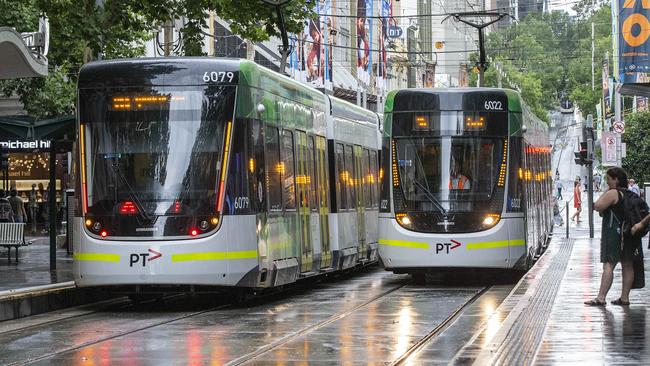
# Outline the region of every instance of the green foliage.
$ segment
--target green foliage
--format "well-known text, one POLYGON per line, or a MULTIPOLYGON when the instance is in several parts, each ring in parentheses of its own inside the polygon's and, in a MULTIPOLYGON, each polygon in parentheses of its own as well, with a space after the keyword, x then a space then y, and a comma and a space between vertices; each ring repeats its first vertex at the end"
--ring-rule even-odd
MULTIPOLYGON (((182 32, 183 46, 182 53, 187 56, 203 55, 204 30, 207 26, 208 11, 215 11, 223 18, 230 21, 233 32, 253 41, 267 40, 271 36, 279 36, 278 19, 275 7, 258 0, 103 0, 103 7, 98 7, 96 0, 0 0, 0 25, 14 27, 19 32, 36 31, 38 27, 38 17, 44 12, 50 20, 50 52, 48 56, 50 73, 46 78, 22 79, 0 82, 0 90, 6 96, 16 93, 30 115, 41 118, 74 113, 75 95, 74 91, 79 68, 84 64, 97 59, 100 54, 105 59, 139 57, 145 53, 144 44, 165 21, 182 18, 185 22, 182 32)), ((310 0, 293 0, 282 7, 287 31, 297 33, 304 29, 304 20, 314 15, 310 0)))
POLYGON ((623 140, 626 144, 627 155, 623 160, 623 167, 628 173, 629 177, 634 179, 638 182, 650 182, 650 167, 647 162, 650 161, 650 141, 647 137, 647 131, 650 130, 650 112, 639 112, 626 115, 626 123, 625 134, 623 134, 623 140))
MULTIPOLYGON (((519 23, 508 28, 493 32, 487 37, 486 48, 495 62, 499 62, 512 82, 520 87, 523 98, 539 118, 547 121, 547 111, 553 109, 562 99, 569 99, 586 114, 596 114, 596 107, 601 95, 601 62, 611 47, 611 8, 599 0, 601 6, 593 11, 590 0, 576 3, 574 7, 578 14, 577 18, 571 18, 565 12, 539 13, 531 13, 519 23), (595 23, 596 76, 595 81, 596 88, 592 91, 591 62, 591 21, 595 23)), ((498 86, 493 64, 486 74, 486 86, 498 86)), ((503 87, 508 87, 507 82, 502 80, 503 87)))

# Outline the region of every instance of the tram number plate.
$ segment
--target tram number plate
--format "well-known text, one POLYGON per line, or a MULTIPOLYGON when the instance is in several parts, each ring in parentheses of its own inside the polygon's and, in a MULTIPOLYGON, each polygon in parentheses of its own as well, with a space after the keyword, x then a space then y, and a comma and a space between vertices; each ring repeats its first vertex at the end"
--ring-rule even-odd
POLYGON ((489 110, 503 110, 502 102, 500 101, 485 101, 484 105, 484 109, 489 110))
POLYGON ((227 72, 219 71, 221 72, 213 71, 211 72, 205 72, 203 76, 203 81, 206 82, 225 82, 227 78, 227 82, 232 82, 235 76, 233 72, 227 72))
POLYGON ((236 197, 234 201, 234 208, 237 209, 248 209, 250 206, 250 201, 248 197, 236 197))

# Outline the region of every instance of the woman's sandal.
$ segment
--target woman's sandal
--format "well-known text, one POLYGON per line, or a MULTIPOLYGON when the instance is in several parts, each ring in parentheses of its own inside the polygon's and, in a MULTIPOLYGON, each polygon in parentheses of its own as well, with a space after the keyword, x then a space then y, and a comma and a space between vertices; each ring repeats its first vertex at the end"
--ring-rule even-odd
POLYGON ((619 299, 612 301, 611 300, 611 304, 615 305, 624 306, 629 306, 630 304, 630 302, 628 300, 627 302, 623 301, 619 298, 619 299))
MULTIPOLYGON (((594 300, 585 301, 584 304, 590 306, 606 306, 606 302, 598 300, 599 299, 592 299, 594 300)), ((614 303, 613 301, 612 303, 614 303)))

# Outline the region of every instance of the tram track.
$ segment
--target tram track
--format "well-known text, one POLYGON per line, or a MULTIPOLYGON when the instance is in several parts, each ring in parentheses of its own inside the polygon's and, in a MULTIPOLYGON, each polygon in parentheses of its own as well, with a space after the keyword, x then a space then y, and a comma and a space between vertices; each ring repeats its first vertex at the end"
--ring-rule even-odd
MULTIPOLYGON (((403 283, 352 308, 331 316, 320 322, 303 328, 274 342, 261 347, 256 351, 243 356, 237 359, 231 361, 226 365, 231 366, 243 365, 257 361, 261 357, 301 337, 344 318, 365 307, 405 287, 408 283, 403 283)), ((428 344, 429 341, 443 332, 470 306, 491 288, 491 286, 486 286, 477 291, 474 295, 458 307, 447 317, 394 361, 390 362, 389 365, 402 365, 406 363, 410 357, 415 355, 428 344)))
POLYGON ((409 283, 405 279, 401 284, 379 294, 351 308, 333 315, 319 322, 305 327, 301 329, 264 346, 260 347, 257 351, 253 352, 231 361, 226 365, 233 366, 240 365, 252 362, 261 356, 270 352, 304 335, 326 326, 336 321, 346 317, 358 310, 385 297, 390 294, 404 287, 409 283))
POLYGON ((416 355, 435 337, 442 333, 459 317, 464 313, 466 309, 472 305, 477 300, 489 290, 492 286, 486 286, 480 290, 464 303, 461 305, 452 313, 412 346, 408 349, 398 358, 387 364, 390 366, 406 365, 410 358, 416 355))
MULTIPOLYGON (((417 308, 426 303, 421 296, 417 306, 412 302, 416 295, 434 298, 441 298, 432 294, 441 292, 454 299, 455 305, 447 307, 440 317, 429 318, 430 312, 423 313, 421 319, 432 319, 429 327, 420 325, 419 337, 413 339, 415 343, 395 354, 388 353, 384 354, 390 365, 399 365, 407 363, 447 330, 453 327, 456 320, 478 299, 490 289, 491 285, 477 287, 468 293, 466 289, 458 288, 412 286, 411 278, 402 278, 401 280, 384 282, 383 286, 352 303, 328 313, 322 317, 305 322, 275 340, 269 340, 234 356, 220 361, 229 365, 251 364, 270 359, 292 347, 297 342, 330 332, 331 327, 336 328, 352 319, 372 308, 381 308, 394 309, 396 304, 411 304, 417 308)), ((43 332, 51 332, 55 329, 69 329, 65 322, 71 322, 73 327, 79 327, 75 323, 104 323, 103 327, 89 333, 91 337, 36 352, 27 352, 23 354, 15 354, 13 359, 0 360, 0 364, 15 365, 55 362, 63 360, 70 360, 71 356, 84 361, 89 353, 83 350, 102 348, 107 344, 119 344, 140 336, 153 333, 165 334, 170 328, 189 323, 199 324, 203 322, 213 325, 213 319, 230 319, 230 323, 238 317, 248 317, 249 307, 253 305, 252 312, 264 312, 268 306, 285 308, 292 300, 274 305, 275 296, 271 296, 260 304, 257 300, 244 305, 224 301, 217 304, 203 304, 204 308, 196 311, 186 311, 180 314, 165 314, 164 318, 144 318, 141 323, 118 321, 119 315, 128 304, 128 300, 111 303, 101 307, 105 312, 107 308, 115 310, 117 314, 103 314, 101 309, 92 313, 99 313, 99 317, 95 319, 88 313, 56 319, 48 322, 41 322, 18 328, 11 331, 28 330, 27 334, 20 336, 26 339, 43 332), (221 315, 233 310, 236 311, 226 318, 221 315), (115 319, 116 322, 106 323, 107 319, 115 319), (39 324, 45 329, 38 329, 39 324)), ((395 337, 382 335, 380 343, 384 343, 395 337)), ((421 320, 415 319, 405 320, 417 324, 423 324, 421 320)), ((5 340, 13 343, 12 339, 20 340, 12 336, 5 340)), ((286 308, 291 314, 296 308, 286 308)))
POLYGON ((118 338, 157 327, 193 317, 207 313, 223 309, 232 305, 230 304, 224 304, 204 310, 194 312, 152 323, 146 326, 136 328, 121 332, 116 333, 109 336, 91 340, 86 342, 63 348, 55 352, 51 352, 35 357, 23 360, 7 363, 7 366, 21 365, 33 363, 49 359, 56 356, 81 349, 86 347, 95 345, 118 338))

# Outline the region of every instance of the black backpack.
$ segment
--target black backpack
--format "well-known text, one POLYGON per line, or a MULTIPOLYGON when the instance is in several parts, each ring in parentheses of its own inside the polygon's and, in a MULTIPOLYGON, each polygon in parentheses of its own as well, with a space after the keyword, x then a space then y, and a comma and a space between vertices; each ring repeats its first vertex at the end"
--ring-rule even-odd
POLYGON ((619 192, 621 192, 623 196, 623 201, 624 215, 622 227, 622 231, 625 237, 630 237, 634 239, 638 239, 643 237, 647 234, 649 230, 647 226, 641 231, 634 235, 630 233, 632 226, 639 222, 649 214, 649 208, 645 201, 640 196, 629 190, 625 189, 620 189, 619 192))

